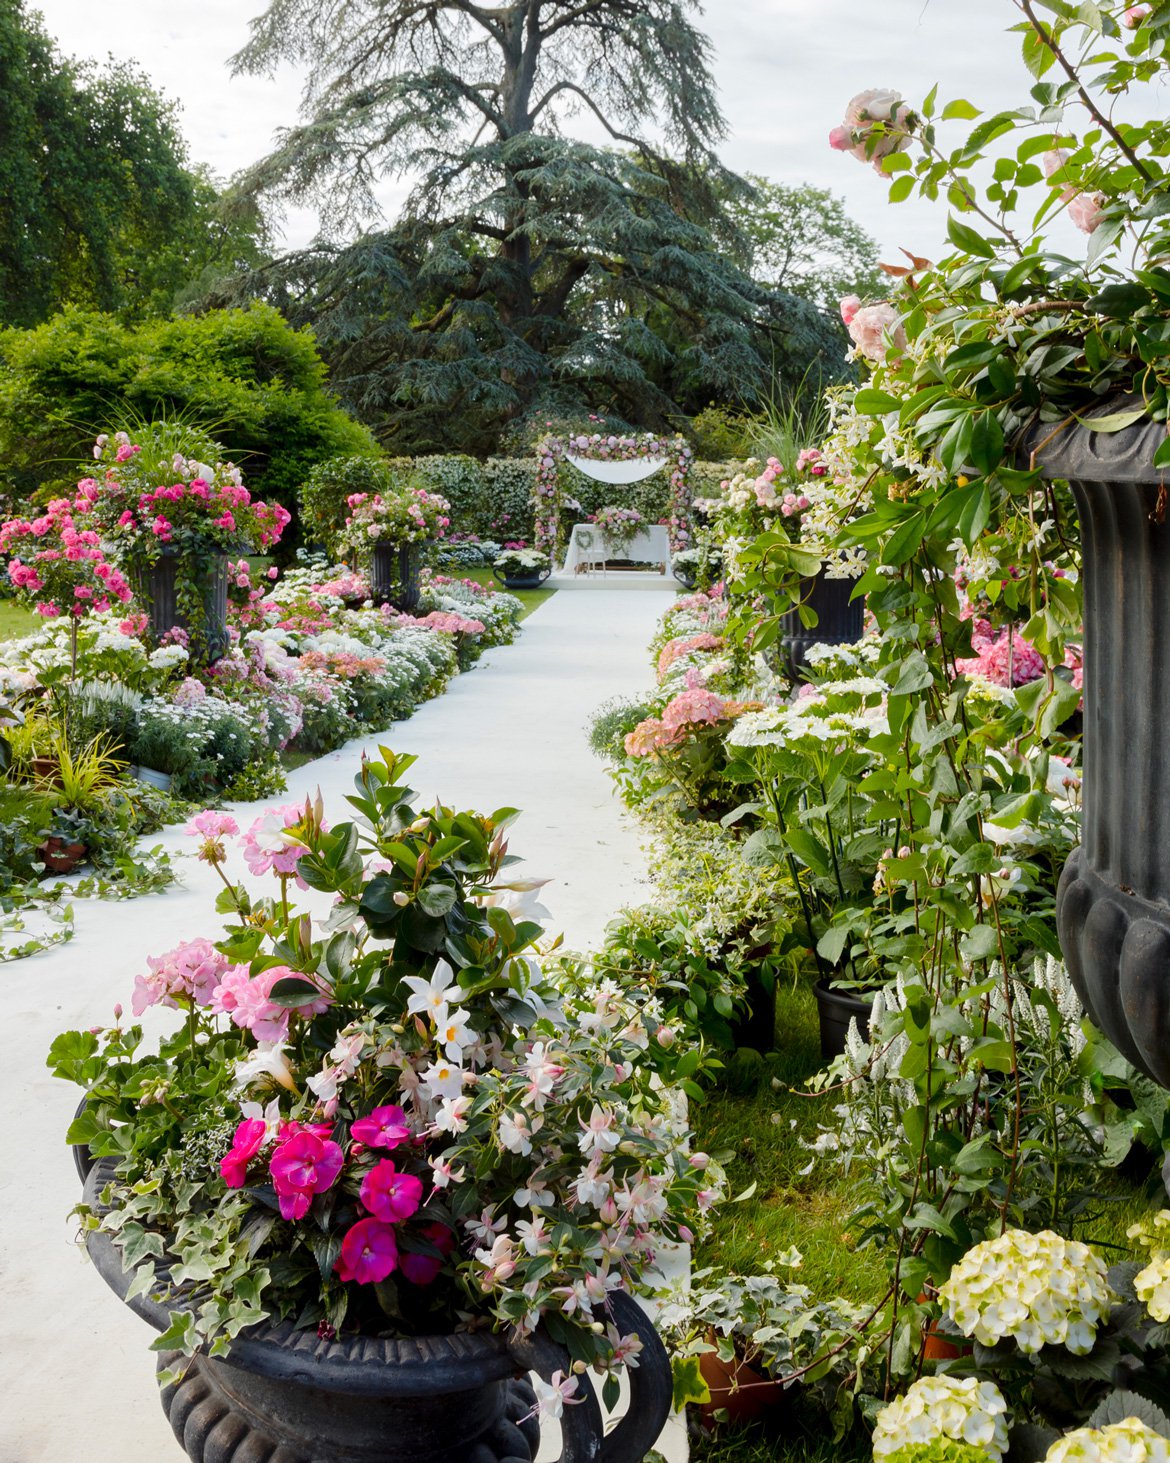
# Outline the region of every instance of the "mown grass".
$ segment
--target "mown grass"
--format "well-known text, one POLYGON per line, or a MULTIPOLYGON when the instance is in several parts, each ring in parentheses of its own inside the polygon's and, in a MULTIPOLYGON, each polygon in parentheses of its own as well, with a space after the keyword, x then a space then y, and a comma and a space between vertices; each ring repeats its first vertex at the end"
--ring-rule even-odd
MULTIPOLYGON (((547 588, 509 591, 524 605, 521 620, 525 619, 550 598, 557 591, 547 588)), ((503 586, 495 578, 490 568, 483 568, 462 570, 453 568, 439 571, 455 578, 465 578, 473 580, 477 583, 499 590, 503 586)))
POLYGON ((25 608, 12 600, 0 600, 0 640, 9 640, 19 638, 32 632, 41 622, 35 611, 25 608))

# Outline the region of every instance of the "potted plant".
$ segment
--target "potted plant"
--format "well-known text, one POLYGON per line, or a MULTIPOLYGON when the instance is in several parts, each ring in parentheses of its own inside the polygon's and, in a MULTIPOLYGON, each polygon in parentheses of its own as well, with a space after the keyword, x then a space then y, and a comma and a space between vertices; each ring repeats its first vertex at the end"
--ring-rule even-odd
POLYGON ((88 824, 83 814, 76 809, 58 807, 54 810, 51 822, 37 850, 38 855, 47 872, 62 875, 72 873, 88 856, 88 824))
POLYGON ((211 663, 227 650, 228 559, 233 554, 262 552, 277 543, 291 516, 282 505, 253 500, 236 466, 229 462, 204 463, 178 452, 161 455, 146 429, 147 451, 124 432, 99 436, 93 452, 102 475, 79 481, 74 505, 77 515, 123 554, 139 602, 149 615, 149 632, 156 643, 169 636, 188 646, 196 662, 211 663))
POLYGON ((708 587, 722 575, 722 554, 717 548, 698 546, 672 554, 671 566, 674 576, 689 590, 708 587))
POLYGON ((496 578, 509 590, 538 588, 551 573, 551 560, 546 553, 538 549, 521 546, 508 546, 494 559, 493 572, 496 578))
POLYGON ((530 1418, 562 1416, 568 1457, 596 1457, 601 1423, 586 1369, 597 1368, 612 1403, 622 1362, 633 1358, 631 1412, 608 1443, 606 1456, 635 1463, 651 1446, 670 1408, 669 1367, 651 1324, 627 1296, 646 1284, 661 1245, 685 1234, 722 1187, 717 1166, 692 1161, 669 1091, 653 1081, 620 997, 553 987, 533 953, 542 928, 522 915, 524 889, 508 875, 507 809, 489 818, 437 806, 419 815, 401 778, 413 760, 384 751, 357 776, 356 821, 327 829, 319 804, 282 808, 259 817, 240 839, 252 874, 274 878, 274 897, 258 898, 224 877, 225 840, 239 832, 229 815, 206 811, 191 821, 201 854, 226 883, 219 905, 235 913, 220 940, 194 939, 159 957, 134 981, 133 1012, 170 1005, 181 1019, 156 1054, 140 1055, 140 1028, 65 1033, 54 1045, 49 1064, 89 1093, 68 1137, 93 1161, 79 1213, 98 1269, 128 1305, 161 1330, 163 1405, 195 1459, 207 1430, 299 1456, 341 1459, 409 1454, 425 1463, 481 1456, 532 1457, 530 1418), (332 896, 331 916, 319 926, 293 903, 298 884, 332 896), (536 1398, 513 1376, 537 1370, 536 1398))
POLYGON ((347 501, 351 513, 336 540, 336 552, 360 565, 370 564, 371 590, 375 602, 388 603, 408 614, 418 607, 421 591, 422 546, 427 542, 441 538, 449 524, 449 500, 415 482, 407 482, 391 491, 351 494, 347 501))

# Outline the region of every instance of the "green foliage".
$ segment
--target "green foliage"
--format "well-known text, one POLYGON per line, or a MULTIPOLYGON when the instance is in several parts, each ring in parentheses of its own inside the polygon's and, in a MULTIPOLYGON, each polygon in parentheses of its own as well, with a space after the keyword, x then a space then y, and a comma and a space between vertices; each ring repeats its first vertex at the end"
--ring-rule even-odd
POLYGON ((317 464, 303 481, 297 495, 302 537, 312 543, 331 544, 343 528, 349 513, 347 497, 358 493, 372 495, 392 491, 396 482, 394 471, 388 463, 372 455, 333 457, 317 464))
POLYGON ((796 295, 761 287, 732 261, 722 196, 741 185, 719 166, 713 147, 725 130, 709 69, 709 46, 682 0, 601 0, 582 7, 495 11, 461 2, 279 0, 258 18, 237 66, 259 73, 312 58, 302 122, 244 180, 250 196, 316 201, 332 218, 376 218, 371 186, 376 176, 408 170, 422 174, 396 224, 345 243, 323 242, 278 263, 242 288, 292 305, 296 319, 315 323, 338 391, 387 444, 414 453, 450 446, 483 454, 521 424, 528 437, 556 413, 604 410, 616 421, 657 427, 716 396, 753 401, 768 389, 774 361, 793 379, 815 358, 833 375, 840 367, 839 331, 796 295), (573 140, 570 120, 585 105, 621 151, 573 140), (651 133, 665 136, 673 156, 646 140, 651 133), (365 37, 362 45, 334 43, 338 35, 365 37))
POLYGON ((45 31, 39 13, 25 9, 24 0, 4 0, 0 7, 0 70, 5 82, 5 121, 0 179, 0 314, 9 325, 36 325, 65 303, 106 310, 165 313, 184 286, 260 262, 258 214, 245 208, 231 224, 221 216, 216 191, 206 175, 190 171, 174 105, 164 100, 132 64, 78 64, 62 57, 45 31))
POLYGON ((624 756, 624 737, 651 714, 653 709, 648 701, 619 696, 604 703, 595 713, 588 728, 588 743, 593 754, 602 760, 615 761, 624 756))
POLYGON ((128 327, 110 316, 69 308, 38 328, 0 332, 0 455, 7 486, 19 501, 35 493, 69 491, 78 478, 76 463, 92 462, 91 449, 95 435, 162 417, 220 439, 228 456, 240 466, 253 493, 295 507, 296 489, 317 463, 342 454, 375 454, 373 440, 330 397, 312 332, 291 329, 274 308, 256 303, 243 310, 214 311, 199 317, 151 321, 128 327))

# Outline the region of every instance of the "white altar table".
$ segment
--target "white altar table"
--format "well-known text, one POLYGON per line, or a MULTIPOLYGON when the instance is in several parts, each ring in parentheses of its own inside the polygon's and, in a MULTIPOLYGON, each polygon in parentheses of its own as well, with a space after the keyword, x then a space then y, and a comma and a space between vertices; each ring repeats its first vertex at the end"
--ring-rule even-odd
POLYGON ((629 545, 618 550, 610 549, 602 530, 591 524, 576 524, 572 530, 562 571, 566 576, 584 573, 597 569, 604 572, 606 559, 619 558, 651 564, 665 576, 671 572, 670 548, 667 528, 662 525, 647 525, 634 536, 629 545))

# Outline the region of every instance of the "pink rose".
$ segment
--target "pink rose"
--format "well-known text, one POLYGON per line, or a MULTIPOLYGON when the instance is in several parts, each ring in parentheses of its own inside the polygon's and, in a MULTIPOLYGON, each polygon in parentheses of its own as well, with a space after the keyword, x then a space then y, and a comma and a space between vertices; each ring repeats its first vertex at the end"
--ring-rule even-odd
POLYGON ((1068 215, 1077 228, 1088 235, 1093 234, 1103 221, 1103 209, 1106 202, 1104 195, 1097 193, 1077 193, 1068 204, 1068 215))
POLYGON ((907 337, 898 312, 888 302, 860 308, 856 311, 848 325, 848 333, 861 353, 874 362, 884 362, 890 349, 900 354, 907 346, 907 337), (890 342, 887 346, 887 333, 890 342))
POLYGON ((1136 29, 1151 13, 1153 7, 1149 4, 1139 4, 1128 7, 1122 14, 1122 24, 1129 29, 1136 29))

